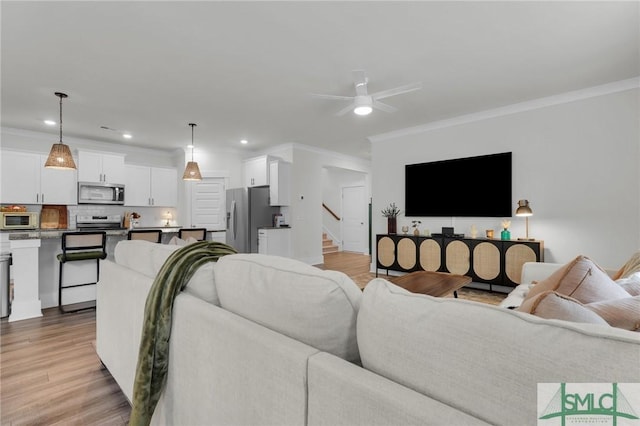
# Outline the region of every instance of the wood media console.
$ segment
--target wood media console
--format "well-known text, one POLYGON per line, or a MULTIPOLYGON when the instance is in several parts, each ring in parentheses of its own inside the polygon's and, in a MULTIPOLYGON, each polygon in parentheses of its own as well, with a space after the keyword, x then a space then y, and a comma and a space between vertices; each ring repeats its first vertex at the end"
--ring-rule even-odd
POLYGON ((402 272, 427 271, 448 272, 453 274, 470 276, 474 282, 489 284, 489 290, 493 291, 493 286, 515 287, 520 284, 522 265, 526 262, 544 262, 544 248, 543 241, 504 240, 481 238, 433 237, 396 234, 377 234, 376 239, 376 277, 379 269, 398 271, 402 272))

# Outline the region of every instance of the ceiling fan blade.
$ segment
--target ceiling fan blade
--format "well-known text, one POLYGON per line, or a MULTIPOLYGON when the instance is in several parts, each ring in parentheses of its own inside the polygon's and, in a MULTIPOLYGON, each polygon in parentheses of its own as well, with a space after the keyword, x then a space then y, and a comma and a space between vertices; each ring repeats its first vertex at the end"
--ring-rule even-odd
POLYGON ((316 94, 312 93, 311 96, 317 98, 323 99, 342 100, 353 100, 353 97, 345 96, 334 95, 322 94, 316 94))
POLYGON ((367 90, 368 79, 364 70, 352 70, 352 74, 357 96, 364 96, 368 95, 367 90))
POLYGON ((349 105, 342 109, 335 113, 337 114, 334 115, 340 116, 344 115, 349 112, 354 110, 354 106, 355 108, 354 104, 349 104, 349 105))
POLYGON ((421 82, 416 82, 418 83, 414 83, 398 87, 382 91, 380 91, 370 95, 374 100, 381 99, 388 97, 421 89, 422 87, 421 82))
POLYGON ((396 111, 399 110, 395 107, 381 102, 376 100, 374 100, 372 104, 372 107, 379 110, 391 113, 396 111))

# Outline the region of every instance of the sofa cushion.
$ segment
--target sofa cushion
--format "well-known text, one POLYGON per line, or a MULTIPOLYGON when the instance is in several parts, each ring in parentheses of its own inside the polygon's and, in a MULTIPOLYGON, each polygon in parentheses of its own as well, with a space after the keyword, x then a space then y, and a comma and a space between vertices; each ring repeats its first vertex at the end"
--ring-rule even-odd
POLYGON ((257 254, 236 254, 225 256, 218 261, 215 270, 215 279, 221 307, 267 327, 320 349, 350 361, 359 362, 359 355, 356 338, 356 320, 362 296, 361 290, 346 274, 336 271, 325 271, 292 259, 276 256, 257 254))
POLYGON ((533 286, 525 298, 525 301, 537 295, 549 290, 571 297, 583 303, 588 303, 605 300, 628 297, 628 293, 611 279, 607 273, 590 259, 581 255, 557 270, 550 275, 533 286))
POLYGON ((633 331, 640 331, 640 296, 635 296, 618 299, 609 300, 587 304, 584 307, 594 312, 604 319, 611 326, 625 329, 633 331))
POLYGON ((446 404, 456 407, 489 423, 517 425, 530 424, 538 418, 536 403, 538 383, 585 382, 637 382, 640 378, 637 361, 640 357, 640 334, 605 325, 577 323, 545 319, 491 305, 461 299, 439 298, 410 293, 378 277, 366 285, 358 318, 358 343, 363 367, 446 404))
MULTIPOLYGON (((114 253, 114 258, 115 262, 151 278, 155 278, 160 269, 168 257, 175 251, 183 247, 179 245, 158 244, 143 240, 124 240, 117 243, 114 253)), ((187 284, 184 291, 213 304, 219 305, 219 301, 215 285, 213 271, 216 264, 214 261, 203 265, 197 270, 187 284)))
POLYGON ((158 244, 143 240, 124 240, 117 243, 114 252, 114 259, 116 263, 134 270, 149 277, 154 278, 168 256, 181 247, 173 245, 158 244))
POLYGON ((562 295, 553 291, 549 290, 525 301, 518 309, 518 311, 528 313, 542 318, 555 319, 585 323, 604 324, 608 323, 601 317, 595 311, 588 309, 578 301, 570 297, 562 295))

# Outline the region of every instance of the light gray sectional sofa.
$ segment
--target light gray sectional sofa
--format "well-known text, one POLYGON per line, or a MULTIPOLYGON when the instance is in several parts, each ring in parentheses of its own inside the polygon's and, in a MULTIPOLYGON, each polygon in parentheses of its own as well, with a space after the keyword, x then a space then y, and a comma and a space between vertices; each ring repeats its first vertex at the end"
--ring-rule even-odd
MULTIPOLYGON (((436 298, 410 293, 380 278, 372 280, 362 292, 344 273, 321 270, 290 259, 256 254, 236 254, 202 267, 175 301, 167 384, 151 423, 175 425, 464 425, 470 424, 535 425, 539 416, 537 405, 537 383, 640 383, 640 333, 599 325, 543 319, 513 310, 453 298, 436 298)), ((154 277, 166 257, 178 247, 138 241, 121 241, 115 249, 115 261, 103 260, 97 294, 97 353, 131 401, 145 299, 154 277)))

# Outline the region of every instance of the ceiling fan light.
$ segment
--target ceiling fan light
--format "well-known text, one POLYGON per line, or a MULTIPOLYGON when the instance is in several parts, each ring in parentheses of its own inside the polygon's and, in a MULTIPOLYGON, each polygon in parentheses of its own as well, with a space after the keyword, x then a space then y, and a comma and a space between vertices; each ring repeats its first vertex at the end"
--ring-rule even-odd
POLYGON ((369 106, 358 106, 354 108, 354 113, 362 116, 370 114, 372 112, 372 108, 369 106))
POLYGON ((354 102, 355 107, 353 111, 355 114, 363 116, 372 113, 372 100, 370 96, 360 95, 355 97, 354 102))

